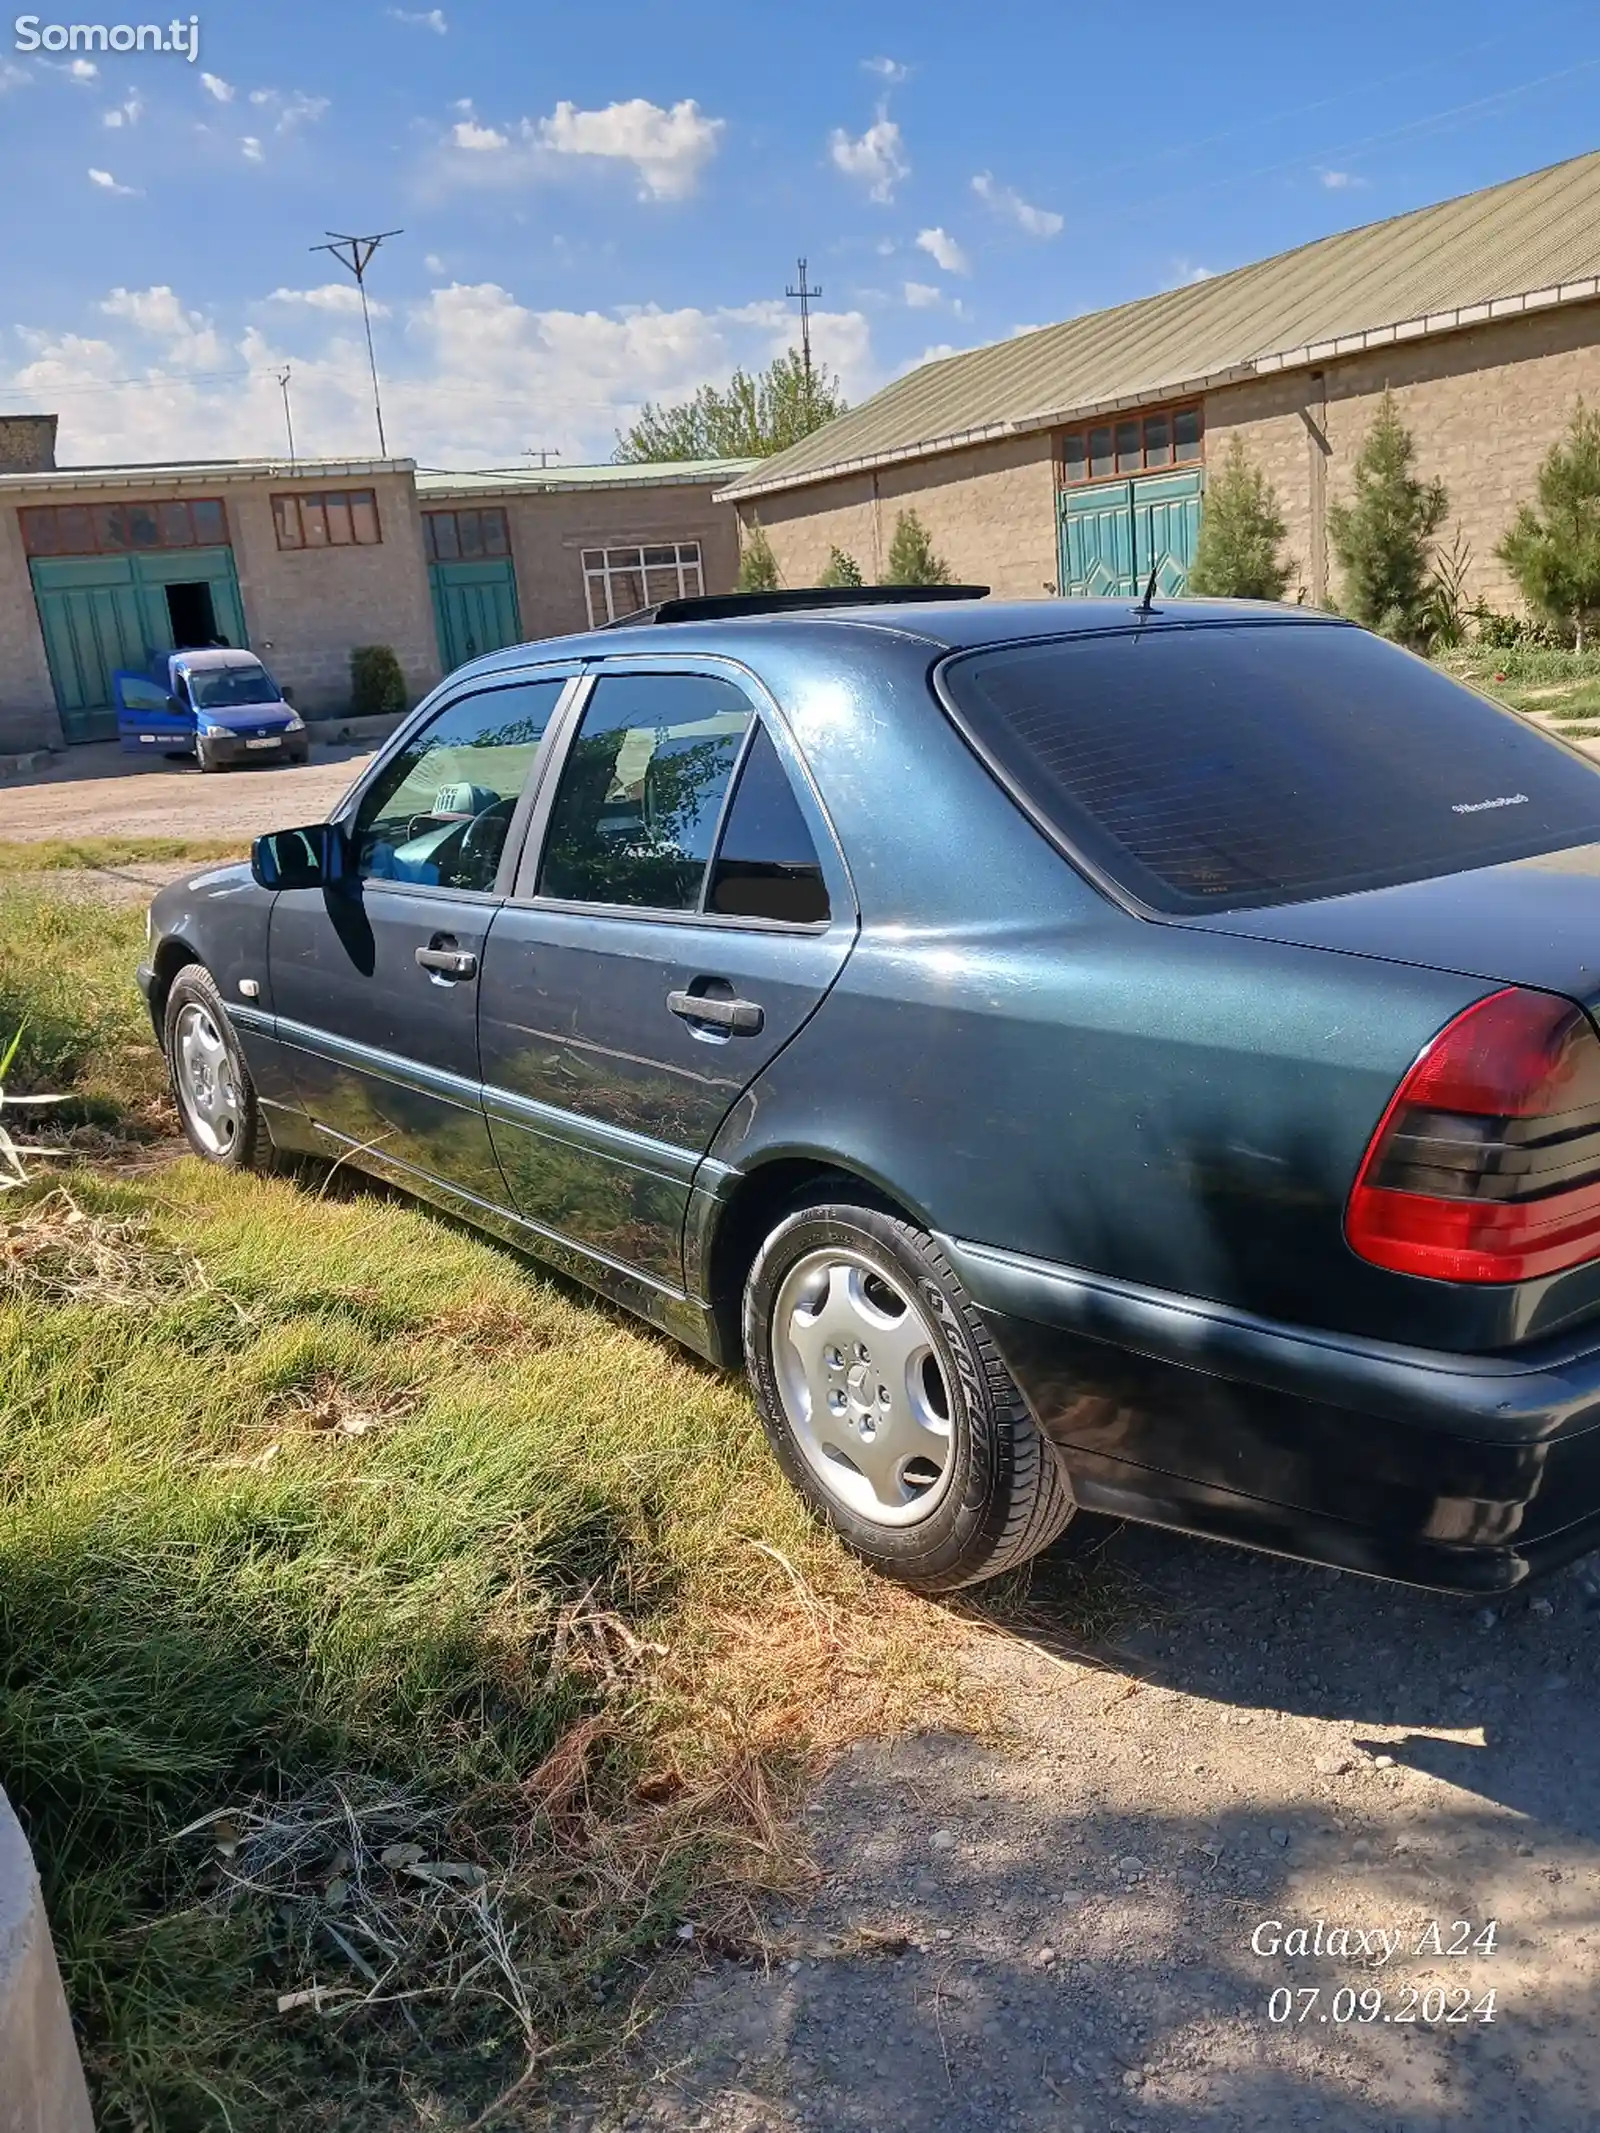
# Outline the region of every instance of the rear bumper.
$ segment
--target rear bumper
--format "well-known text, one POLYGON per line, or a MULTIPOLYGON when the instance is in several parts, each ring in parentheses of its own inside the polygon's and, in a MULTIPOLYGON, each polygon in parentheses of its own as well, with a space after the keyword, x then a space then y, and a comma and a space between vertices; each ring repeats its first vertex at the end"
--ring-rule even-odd
POLYGON ((956 1240, 941 1239, 1042 1427, 1056 1444, 1082 1506, 1438 1589, 1472 1593, 1504 1591, 1600 1545, 1600 1341, 1591 1330, 1504 1356, 1462 1356, 1334 1336, 956 1240))

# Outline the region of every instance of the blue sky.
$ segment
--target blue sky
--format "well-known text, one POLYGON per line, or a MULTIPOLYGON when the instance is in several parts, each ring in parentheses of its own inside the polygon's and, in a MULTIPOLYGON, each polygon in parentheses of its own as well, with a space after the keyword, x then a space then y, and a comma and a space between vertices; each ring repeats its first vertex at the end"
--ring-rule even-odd
MULTIPOLYGON (((442 7, 199 1, 199 54, 24 51, 0 34, 0 409, 59 408, 64 461, 230 456, 283 449, 279 369, 288 364, 300 453, 368 455, 376 448, 354 292, 315 244, 325 231, 402 229, 372 270, 390 449, 432 465, 509 465, 529 446, 598 459, 643 398, 671 398, 785 346, 796 256, 820 285, 817 345, 857 399, 923 357, 1137 296, 1583 152, 1600 143, 1600 13, 1590 4, 1347 0, 1336 11, 1241 5, 1207 15, 1159 0, 1097 19, 1008 0, 770 4, 457 0, 442 7)), ((160 10, 75 3, 37 22, 137 23, 160 10)))

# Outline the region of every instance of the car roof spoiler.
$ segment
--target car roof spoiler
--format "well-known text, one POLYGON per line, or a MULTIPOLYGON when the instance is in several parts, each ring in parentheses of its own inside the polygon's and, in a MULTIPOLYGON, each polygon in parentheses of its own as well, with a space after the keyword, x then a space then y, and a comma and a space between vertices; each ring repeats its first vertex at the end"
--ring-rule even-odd
POLYGON ((600 626, 609 629, 680 622, 734 619, 764 615, 859 607, 976 600, 988 597, 992 588, 982 585, 816 587, 670 598, 600 626))

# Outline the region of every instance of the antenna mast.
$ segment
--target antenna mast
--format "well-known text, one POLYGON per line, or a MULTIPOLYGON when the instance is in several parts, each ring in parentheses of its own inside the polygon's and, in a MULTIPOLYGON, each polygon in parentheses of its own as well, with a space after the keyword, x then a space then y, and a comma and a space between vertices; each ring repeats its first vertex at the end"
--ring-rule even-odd
POLYGON ((372 382, 375 414, 381 458, 387 456, 379 382, 365 282, 367 268, 381 244, 389 238, 404 234, 400 229, 366 236, 357 236, 329 231, 327 235, 333 241, 310 248, 332 254, 354 277, 360 294, 372 382))
POLYGON ((291 467, 296 464, 296 455, 290 398, 290 381, 292 373, 290 366, 285 365, 283 369, 275 373, 282 395, 288 443, 288 454, 291 467))
POLYGON ((798 274, 798 286, 787 286, 785 293, 788 298, 799 299, 802 341, 803 387, 806 420, 809 428, 813 413, 813 373, 810 334, 810 302, 823 293, 820 287, 808 286, 808 261, 804 256, 797 260, 798 274))

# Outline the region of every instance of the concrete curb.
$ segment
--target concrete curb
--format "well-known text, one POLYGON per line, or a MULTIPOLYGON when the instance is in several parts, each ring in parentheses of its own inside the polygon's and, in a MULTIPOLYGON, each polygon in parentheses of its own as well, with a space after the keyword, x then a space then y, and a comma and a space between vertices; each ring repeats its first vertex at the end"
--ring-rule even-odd
POLYGON ((32 1856, 4 1793, 0 1791, 0 2133, 94 2133, 92 2114, 32 1856))

